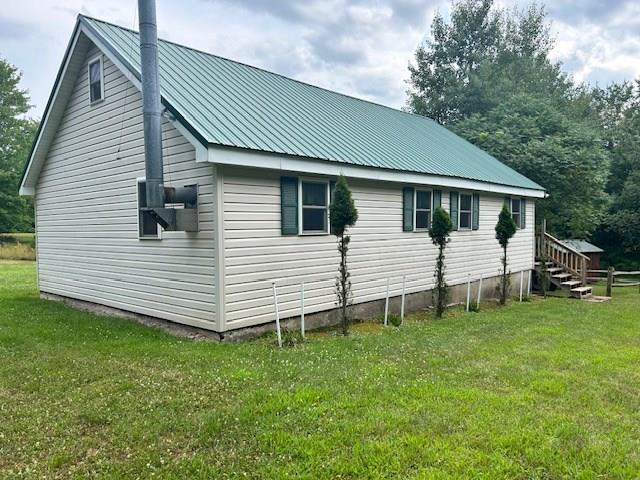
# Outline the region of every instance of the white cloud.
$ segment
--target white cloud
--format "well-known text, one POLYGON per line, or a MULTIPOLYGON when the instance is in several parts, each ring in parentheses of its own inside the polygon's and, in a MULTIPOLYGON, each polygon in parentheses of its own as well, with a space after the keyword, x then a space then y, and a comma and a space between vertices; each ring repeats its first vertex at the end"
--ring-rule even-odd
MULTIPOLYGON (((417 46, 427 32, 436 7, 446 14, 450 6, 449 0, 308 0, 303 2, 295 0, 158 0, 159 30, 163 38, 280 73, 307 82, 395 107, 401 107, 405 101, 407 66, 417 46)), ((23 86, 30 90, 36 116, 41 114, 74 24, 76 15, 80 12, 128 27, 137 27, 134 0, 65 0, 63 8, 57 0, 22 0, 18 2, 5 2, 0 13, 0 54, 24 71, 23 86)), ((618 0, 604 13, 596 0, 577 3, 572 0, 560 0, 550 5, 549 13, 556 21, 553 28, 558 40, 553 55, 564 63, 578 80, 605 82, 640 76, 640 40, 635 36, 640 27, 640 5, 630 0, 618 0)), ((499 0, 500 5, 525 5, 524 0, 499 0)))

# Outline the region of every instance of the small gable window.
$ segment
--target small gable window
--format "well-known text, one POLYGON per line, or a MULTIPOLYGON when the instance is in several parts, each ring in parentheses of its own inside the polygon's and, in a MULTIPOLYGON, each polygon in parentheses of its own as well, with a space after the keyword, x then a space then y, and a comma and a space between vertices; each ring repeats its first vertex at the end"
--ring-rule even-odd
POLYGON ((103 70, 103 66, 102 55, 91 60, 88 65, 88 75, 89 85, 90 103, 95 103, 104 99, 103 70))

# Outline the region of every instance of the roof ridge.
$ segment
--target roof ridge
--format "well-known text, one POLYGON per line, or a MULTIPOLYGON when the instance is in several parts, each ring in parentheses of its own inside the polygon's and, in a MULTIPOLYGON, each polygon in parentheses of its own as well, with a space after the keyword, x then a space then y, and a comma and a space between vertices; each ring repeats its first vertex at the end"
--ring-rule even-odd
MULTIPOLYGON (((369 100, 333 90, 293 78, 288 76, 246 63, 193 47, 162 38, 157 39, 162 42, 184 48, 203 55, 214 57, 218 59, 240 65, 288 80, 309 87, 317 89, 353 100, 370 104, 375 106, 380 107, 425 121, 436 123, 435 120, 428 117, 403 110, 369 100)), ((139 31, 100 19, 79 13, 78 16, 124 30, 138 35, 139 31)))

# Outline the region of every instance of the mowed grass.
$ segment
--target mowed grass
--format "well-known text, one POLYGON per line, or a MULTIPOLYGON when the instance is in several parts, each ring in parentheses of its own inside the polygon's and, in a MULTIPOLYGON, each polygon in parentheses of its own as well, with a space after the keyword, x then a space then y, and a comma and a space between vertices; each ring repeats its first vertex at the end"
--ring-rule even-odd
POLYGON ((331 333, 315 334, 302 347, 277 350, 271 337, 244 344, 222 344, 182 340, 124 320, 96 316, 37 299, 33 263, 0 263, 0 476, 7 478, 448 478, 638 478, 640 474, 640 296, 635 289, 618 289, 612 302, 599 304, 553 298, 485 309, 480 313, 451 312, 443 321, 415 315, 402 328, 362 325, 346 338, 331 333))

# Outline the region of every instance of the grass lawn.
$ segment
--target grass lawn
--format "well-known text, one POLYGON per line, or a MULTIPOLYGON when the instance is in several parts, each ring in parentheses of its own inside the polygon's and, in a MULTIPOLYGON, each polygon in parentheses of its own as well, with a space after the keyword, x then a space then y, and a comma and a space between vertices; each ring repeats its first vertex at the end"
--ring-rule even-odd
POLYGON ((35 288, 33 263, 0 263, 0 477, 119 478, 456 478, 640 478, 640 295, 635 288, 617 289, 613 302, 598 304, 556 298, 511 305, 503 309, 487 308, 479 314, 452 312, 443 321, 417 315, 401 328, 361 325, 347 339, 331 333, 315 334, 304 346, 278 351, 269 338, 243 344, 223 344, 187 341, 126 321, 78 312, 54 302, 39 301, 35 288))

